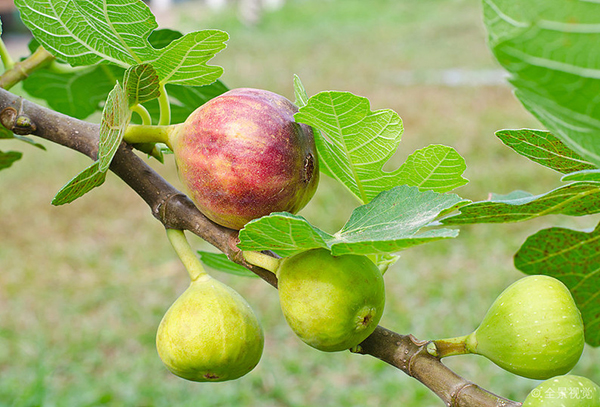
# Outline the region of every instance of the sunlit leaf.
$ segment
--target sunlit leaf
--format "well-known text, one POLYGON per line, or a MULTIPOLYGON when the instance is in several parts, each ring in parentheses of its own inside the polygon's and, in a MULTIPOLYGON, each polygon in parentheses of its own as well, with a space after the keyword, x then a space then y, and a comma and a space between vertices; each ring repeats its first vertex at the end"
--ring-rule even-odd
POLYGON ((148 36, 157 26, 154 16, 147 5, 141 0, 106 0, 100 1, 78 0, 15 0, 15 6, 19 9, 21 18, 41 45, 58 58, 74 66, 95 64, 101 62, 109 62, 124 67, 156 59, 156 50, 148 43, 148 36))
POLYGON ((221 67, 206 64, 214 55, 226 47, 225 43, 229 37, 224 31, 216 30, 204 30, 187 34, 173 41, 160 51, 158 59, 153 63, 160 77, 161 83, 168 83, 193 86, 200 86, 212 83, 222 75, 223 71, 221 67))
MULTIPOLYGON (((315 135, 320 164, 324 172, 341 182, 363 203, 367 203, 381 192, 399 185, 417 186, 424 190, 449 191, 468 182, 461 175, 466 167, 464 161, 456 151, 447 146, 430 146, 411 155, 401 168, 390 172, 383 171, 383 166, 394 154, 399 144, 403 130, 402 121, 394 111, 388 109, 371 111, 369 100, 346 92, 320 92, 311 97, 295 116, 296 121, 307 124, 319 130, 315 135)), ((297 80, 297 98, 303 98, 299 82, 297 80)))
POLYGON ((276 213, 250 222, 239 232, 240 242, 237 246, 244 250, 272 250, 284 256, 314 248, 328 248, 335 255, 352 253, 357 254, 383 254, 396 252, 413 246, 438 240, 456 237, 459 230, 431 227, 432 222, 445 210, 454 207, 463 200, 454 194, 440 194, 430 191, 420 192, 417 187, 398 186, 380 194, 368 204, 356 208, 348 221, 340 231, 332 235, 310 224, 305 218, 285 213, 276 213))

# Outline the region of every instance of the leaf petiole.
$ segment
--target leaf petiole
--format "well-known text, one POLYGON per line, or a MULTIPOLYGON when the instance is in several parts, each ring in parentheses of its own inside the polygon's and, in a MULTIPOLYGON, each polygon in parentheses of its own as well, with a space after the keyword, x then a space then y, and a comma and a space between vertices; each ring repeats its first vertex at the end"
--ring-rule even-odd
POLYGON ((160 83, 160 96, 158 97, 159 109, 159 120, 158 124, 164 126, 170 125, 171 121, 171 112, 168 94, 164 83, 160 83))
POLYGON ((142 121, 142 124, 148 126, 152 124, 151 116, 147 109, 142 105, 141 104, 137 104, 133 106, 132 105, 131 110, 139 115, 142 121))
POLYGON ((189 244, 183 230, 166 228, 167 236, 171 244, 187 271, 192 281, 196 281, 200 277, 208 275, 205 270, 202 264, 189 244))
POLYGON ((14 61, 1 37, 0 39, 0 60, 1 58, 3 64, 6 71, 11 70, 14 66, 14 61))

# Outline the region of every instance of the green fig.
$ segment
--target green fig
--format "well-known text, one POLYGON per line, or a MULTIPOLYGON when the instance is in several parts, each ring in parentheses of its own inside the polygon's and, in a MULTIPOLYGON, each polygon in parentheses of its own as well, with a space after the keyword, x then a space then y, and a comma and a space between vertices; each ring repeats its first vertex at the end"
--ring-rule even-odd
POLYGON ((173 303, 164 316, 158 328, 156 343, 159 356, 168 369, 176 375, 188 380, 197 381, 224 381, 236 379, 250 372, 258 363, 262 355, 264 340, 263 332, 260 324, 247 302, 233 289, 204 273, 191 283, 185 292, 173 303))
POLYGON ((375 264, 365 256, 357 255, 349 255, 333 256, 329 250, 319 248, 306 251, 282 260, 277 270, 279 295, 282 310, 287 322, 292 329, 305 343, 319 350, 331 352, 345 350, 355 347, 374 331, 382 315, 385 302, 385 292, 382 274, 375 264))
POLYGON ((526 276, 513 283, 500 294, 488 311, 480 325, 472 334, 463 337, 433 341, 428 348, 429 352, 439 357, 470 353, 479 354, 486 357, 502 368, 512 373, 529 378, 542 380, 569 372, 579 360, 584 348, 584 327, 581 315, 567 287, 557 279, 543 275, 526 276))
POLYGON ((531 391, 523 403, 523 407, 600 407, 600 387, 590 379, 584 377, 572 375, 565 375, 552 378, 543 382, 531 391))

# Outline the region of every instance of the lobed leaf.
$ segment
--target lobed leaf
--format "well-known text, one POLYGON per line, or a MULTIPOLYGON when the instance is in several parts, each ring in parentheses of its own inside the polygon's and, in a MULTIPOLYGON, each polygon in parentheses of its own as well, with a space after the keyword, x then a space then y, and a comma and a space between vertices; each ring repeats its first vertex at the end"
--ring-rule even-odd
POLYGON ((162 83, 171 83, 180 85, 197 86, 207 85, 215 81, 222 75, 223 71, 222 67, 208 65, 207 62, 226 47, 225 42, 230 38, 226 32, 218 30, 204 30, 190 33, 173 41, 162 49, 157 60, 153 63, 160 77, 162 83))
POLYGON ((542 0, 529 0, 526 8, 519 0, 483 0, 483 7, 485 24, 489 35, 488 43, 497 60, 511 74, 510 81, 516 88, 516 95, 525 107, 549 129, 552 133, 577 154, 596 165, 600 165, 600 101, 597 96, 600 92, 600 49, 597 45, 600 39, 600 5, 594 1, 542 0))
POLYGON ((569 288, 577 305, 581 312, 585 327, 585 334, 586 342, 593 346, 600 346, 600 224, 590 233, 555 227, 540 231, 529 237, 516 254, 514 260, 516 268, 527 274, 545 274, 559 279, 569 288))
POLYGON ((459 234, 457 229, 436 228, 423 231, 421 230, 430 225, 442 211, 455 206, 464 200, 455 194, 441 194, 430 191, 421 192, 417 187, 399 186, 382 192, 368 204, 356 208, 349 219, 340 231, 334 235, 334 239, 329 243, 335 256, 348 253, 363 254, 380 254, 396 252, 417 245, 441 239, 454 238, 459 234))
POLYGON ((52 204, 57 206, 69 203, 82 196, 94 188, 102 185, 106 177, 106 172, 99 171, 99 161, 96 161, 76 176, 60 190, 52 200, 52 204))
POLYGON ((496 132, 496 136, 505 144, 518 153, 537 163, 564 174, 597 168, 595 165, 586 161, 579 155, 573 151, 559 139, 547 131, 524 129, 518 130, 503 130, 496 132))
POLYGON ((91 65, 101 62, 109 62, 125 68, 142 62, 155 60, 157 51, 148 43, 148 36, 157 26, 154 16, 147 5, 142 0, 104 0, 100 1, 78 0, 15 0, 15 6, 19 9, 21 17, 36 39, 46 49, 58 58, 74 66, 91 65))
POLYGON ((441 222, 448 225, 484 223, 503 223, 523 221, 546 215, 559 214, 574 216, 583 216, 600 212, 600 183, 575 182, 558 188, 544 194, 535 196, 520 190, 505 196, 493 195, 489 201, 476 202, 462 206, 459 214, 445 218, 441 222))
MULTIPOLYGON (((320 164, 324 172, 341 182, 363 203, 367 203, 381 192, 399 185, 417 186, 422 190, 432 190, 438 192, 446 192, 468 183, 461 175, 467 167, 460 155, 452 148, 439 145, 429 146, 412 154, 400 168, 391 172, 385 172, 382 167, 394 154, 400 141, 403 130, 401 118, 390 109, 371 111, 368 99, 345 92, 320 92, 311 97, 295 116, 296 121, 307 124, 318 130, 315 135, 320 164)), ((298 79, 295 84, 296 99, 303 103, 303 89, 298 79)))
POLYGON ((22 153, 15 151, 8 151, 6 152, 0 151, 0 170, 2 170, 8 168, 16 161, 17 161, 22 158, 22 153))
POLYGON ((422 229, 430 226, 439 214, 463 201, 460 197, 452 194, 440 194, 430 191, 420 192, 417 187, 399 186, 382 192, 368 204, 356 208, 348 221, 340 231, 331 235, 313 226, 302 217, 285 213, 276 213, 250 222, 240 231, 238 247, 243 250, 272 250, 283 256, 319 247, 328 248, 335 255, 351 253, 360 254, 384 254, 396 252, 413 246, 438 240, 456 237, 459 231, 441 228, 422 229))
POLYGON ((221 253, 215 253, 203 251, 197 251, 200 257, 200 259, 206 266, 215 270, 235 275, 247 277, 258 277, 258 276, 246 268, 240 265, 229 260, 225 254, 221 253))

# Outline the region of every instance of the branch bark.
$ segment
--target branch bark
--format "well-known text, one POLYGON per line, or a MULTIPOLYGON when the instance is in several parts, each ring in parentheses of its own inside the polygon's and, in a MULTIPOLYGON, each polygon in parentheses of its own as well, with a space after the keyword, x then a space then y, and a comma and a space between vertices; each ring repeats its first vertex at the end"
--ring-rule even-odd
MULTIPOLYGON (((278 283, 273 273, 245 262, 238 245, 238 232, 218 225, 206 218, 185 195, 172 186, 135 154, 129 145, 122 143, 109 168, 133 189, 149 206, 153 215, 166 227, 188 230, 202 238, 227 255, 229 259, 248 268, 276 288, 278 283)), ((427 353, 426 348, 427 341, 419 341, 411 335, 401 335, 380 326, 353 352, 378 358, 412 376, 433 391, 447 406, 464 407, 518 407, 522 404, 495 395, 464 379, 445 366, 439 359, 427 353)), ((29 118, 30 123, 25 127, 17 127, 8 120, 1 120, 14 133, 35 135, 79 152, 93 160, 97 159, 99 125, 72 118, 23 99, 5 90, 0 88, 0 112, 9 113, 17 111, 29 118)))

